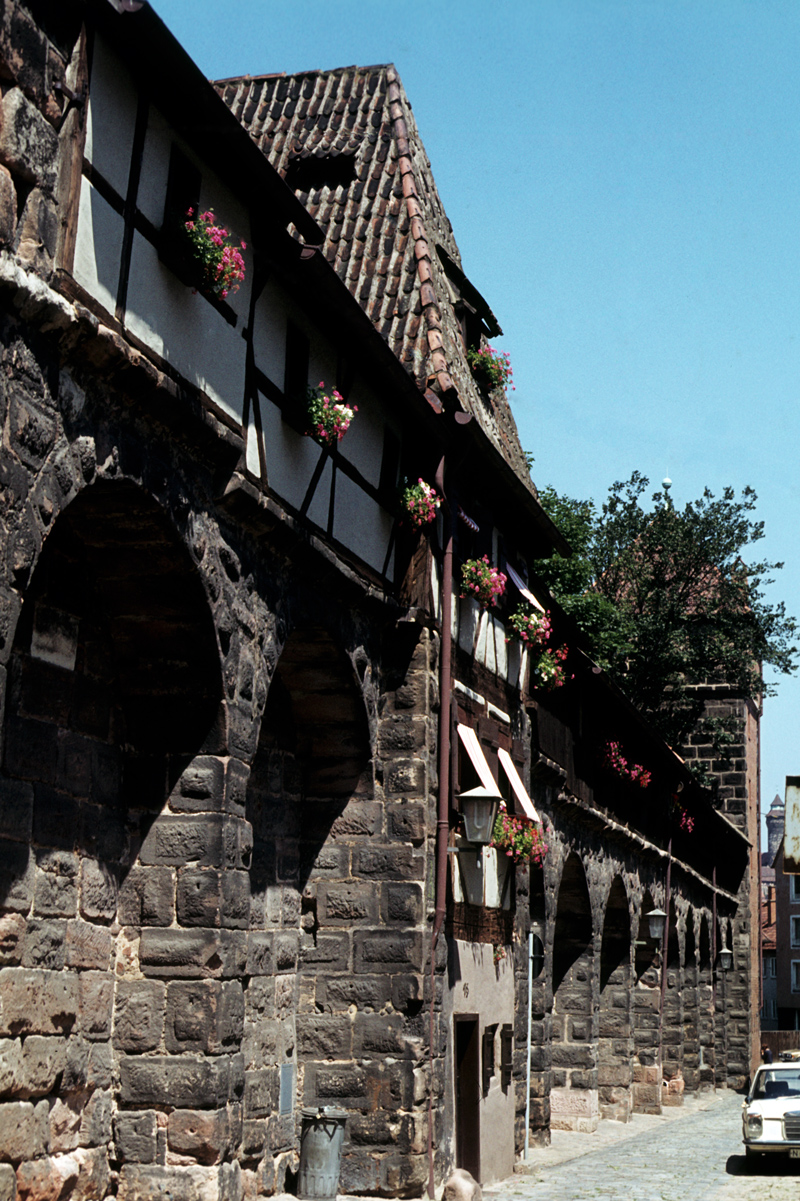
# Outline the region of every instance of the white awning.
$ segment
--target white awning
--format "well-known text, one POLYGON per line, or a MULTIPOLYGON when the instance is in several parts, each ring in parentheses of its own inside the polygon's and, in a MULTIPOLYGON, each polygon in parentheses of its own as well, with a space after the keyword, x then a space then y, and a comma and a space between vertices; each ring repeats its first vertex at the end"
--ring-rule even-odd
POLYGON ((471 727, 458 723, 457 726, 458 734, 467 753, 484 787, 499 796, 500 792, 475 732, 471 727))
POLYGON ((545 609, 532 592, 528 589, 523 580, 510 564, 506 564, 506 571, 512 581, 524 598, 530 602, 533 606, 541 612, 546 613, 545 609))
POLYGON ((504 748, 498 748, 498 755, 499 760, 508 778, 514 793, 526 817, 532 821, 538 821, 538 815, 510 756, 504 748))

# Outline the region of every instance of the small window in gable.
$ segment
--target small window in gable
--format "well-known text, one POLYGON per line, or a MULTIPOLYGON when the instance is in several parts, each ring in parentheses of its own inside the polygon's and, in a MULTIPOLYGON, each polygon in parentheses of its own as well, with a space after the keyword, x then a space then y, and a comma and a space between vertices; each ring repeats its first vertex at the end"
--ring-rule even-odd
POLYGON ((340 153, 323 155, 309 155, 292 159, 287 168, 285 175, 286 184, 295 192, 306 194, 326 188, 333 190, 350 186, 357 178, 355 154, 340 153))

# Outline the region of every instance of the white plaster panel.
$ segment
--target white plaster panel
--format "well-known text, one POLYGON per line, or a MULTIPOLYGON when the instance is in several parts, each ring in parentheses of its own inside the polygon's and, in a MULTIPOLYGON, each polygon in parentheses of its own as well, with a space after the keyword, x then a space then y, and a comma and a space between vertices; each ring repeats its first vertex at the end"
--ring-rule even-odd
POLYGON ((115 311, 124 225, 122 219, 102 198, 85 177, 81 184, 81 189, 73 273, 75 280, 111 314, 115 311))
POLYGON ((454 577, 453 602, 456 616, 454 618, 454 630, 457 630, 457 640, 459 647, 467 653, 472 654, 478 624, 482 619, 482 613, 477 602, 471 597, 460 599, 458 595, 458 584, 454 577))
POLYGON ((336 479, 335 504, 333 533, 335 538, 353 551, 365 562, 382 573, 392 527, 392 518, 385 510, 368 496, 359 486, 340 471, 336 479))
POLYGON ((242 415, 245 369, 245 344, 240 332, 229 325, 207 300, 184 285, 160 262, 155 248, 141 236, 135 234, 132 252, 126 321, 127 328, 158 353, 234 418, 241 421, 242 415))
POLYGON ((477 850, 464 847, 455 855, 450 855, 454 900, 496 909, 501 908, 510 909, 512 888, 506 886, 511 860, 494 847, 486 847, 480 855, 477 850))
POLYGON ((379 486, 383 453, 384 431, 384 421, 379 406, 372 395, 364 388, 355 387, 347 402, 356 405, 358 410, 347 433, 340 443, 340 451, 360 472, 375 487, 379 486))
POLYGON ((325 464, 307 512, 307 518, 326 532, 330 510, 330 497, 332 473, 332 464, 329 457, 325 464))
POLYGON ((158 109, 151 105, 149 109, 148 124, 143 151, 141 174, 137 198, 137 206, 142 213, 156 228, 160 228, 163 222, 171 147, 174 137, 171 127, 158 109))
POLYGON ((279 389, 283 390, 285 370, 286 338, 288 300, 277 286, 271 280, 264 289, 256 304, 255 311, 253 344, 255 364, 279 389))
POLYGON ((309 326, 306 322, 298 321, 298 325, 305 330, 310 340, 309 361, 309 384, 316 387, 322 382, 327 389, 335 386, 336 376, 337 356, 335 348, 328 344, 320 341, 320 336, 315 327, 309 326))
POLYGON ((248 470, 254 475, 260 478, 261 472, 260 460, 258 450, 258 442, 259 434, 251 413, 250 419, 248 423, 245 458, 248 470))
MULTIPOLYGON (((300 508, 322 450, 313 440, 297 433, 283 420, 279 408, 263 396, 260 400, 268 481, 271 488, 294 509, 300 508)), ((329 498, 330 478, 328 466, 328 482, 325 502, 329 498)))
POLYGON ((115 189, 123 198, 127 192, 137 107, 137 94, 129 72, 100 37, 94 43, 89 93, 85 157, 115 189))

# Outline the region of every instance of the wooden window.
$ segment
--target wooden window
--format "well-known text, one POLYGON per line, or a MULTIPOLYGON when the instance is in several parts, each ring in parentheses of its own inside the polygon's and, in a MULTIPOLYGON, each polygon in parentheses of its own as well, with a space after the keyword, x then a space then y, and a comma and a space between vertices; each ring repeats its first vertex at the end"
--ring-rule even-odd
POLYGON ((482 1038, 482 1087, 484 1093, 488 1093, 492 1077, 495 1075, 495 1041, 497 1030, 497 1024, 485 1028, 482 1038))
POLYGON ((511 1024, 504 1024, 501 1031, 501 1083, 504 1090, 507 1090, 511 1083, 512 1079, 513 1057, 513 1030, 511 1024))

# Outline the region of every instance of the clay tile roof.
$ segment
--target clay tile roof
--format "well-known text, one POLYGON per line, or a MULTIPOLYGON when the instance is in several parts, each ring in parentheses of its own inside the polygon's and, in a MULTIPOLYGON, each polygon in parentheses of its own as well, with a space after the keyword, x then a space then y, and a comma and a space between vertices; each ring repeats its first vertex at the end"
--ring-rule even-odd
POLYGON ((455 305, 459 294, 477 310, 490 337, 502 332, 487 304, 464 276, 460 254, 438 192, 408 99, 393 65, 227 79, 216 84, 219 93, 325 232, 324 253, 418 385, 454 397, 464 410, 471 412, 520 478, 533 490, 509 403, 500 390, 488 397, 478 389, 469 367, 455 305))

